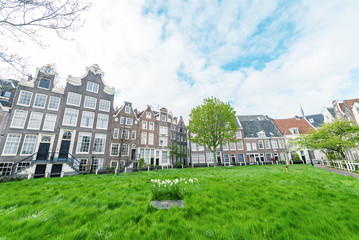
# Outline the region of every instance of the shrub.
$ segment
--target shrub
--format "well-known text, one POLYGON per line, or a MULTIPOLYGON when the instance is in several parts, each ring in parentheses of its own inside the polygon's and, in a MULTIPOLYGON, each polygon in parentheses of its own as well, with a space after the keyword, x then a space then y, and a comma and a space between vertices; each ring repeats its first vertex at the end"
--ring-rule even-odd
POLYGON ((302 161, 299 156, 298 153, 295 153, 295 161, 302 161))
POLYGON ((142 168, 144 166, 145 162, 143 158, 140 158, 138 161, 139 167, 142 168))

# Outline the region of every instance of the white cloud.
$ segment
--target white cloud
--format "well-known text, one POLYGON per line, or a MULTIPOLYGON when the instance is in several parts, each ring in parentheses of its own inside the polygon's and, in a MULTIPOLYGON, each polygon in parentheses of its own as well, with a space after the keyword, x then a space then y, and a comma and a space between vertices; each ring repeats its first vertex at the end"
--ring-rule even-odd
POLYGON ((131 101, 133 105, 141 110, 148 104, 157 103, 166 107, 176 115, 183 115, 187 121, 190 109, 201 103, 203 98, 215 96, 224 101, 232 101, 239 114, 267 114, 273 117, 290 117, 299 113, 299 103, 307 113, 318 113, 322 106, 329 106, 333 99, 358 97, 353 89, 358 79, 351 79, 351 72, 359 70, 357 58, 359 54, 359 33, 355 24, 359 22, 359 5, 354 1, 332 1, 320 2, 306 1, 283 7, 275 1, 231 1, 227 2, 207 1, 203 3, 196 1, 112 1, 95 1, 91 10, 86 13, 87 21, 85 27, 72 34, 74 41, 63 41, 45 31, 44 40, 51 45, 44 51, 29 44, 25 46, 15 46, 18 52, 30 58, 33 69, 48 63, 55 63, 62 79, 66 79, 67 75, 82 76, 87 66, 97 63, 105 73, 105 81, 120 91, 115 100, 117 105, 121 105, 124 100, 131 101), (267 63, 263 69, 243 68, 233 71, 222 70, 221 66, 235 59, 246 61, 257 53, 274 54, 280 55, 267 63), (253 36, 258 30, 258 26, 269 17, 275 18, 262 34, 253 36), (282 29, 288 21, 293 23, 293 36, 288 38, 286 30, 282 29), (193 85, 180 79, 176 73, 180 70, 191 78, 193 85), (275 50, 279 41, 285 41, 286 48, 275 50), (149 7, 156 10, 145 15, 145 7, 149 7), (168 13, 159 14, 155 12, 162 8, 168 13))

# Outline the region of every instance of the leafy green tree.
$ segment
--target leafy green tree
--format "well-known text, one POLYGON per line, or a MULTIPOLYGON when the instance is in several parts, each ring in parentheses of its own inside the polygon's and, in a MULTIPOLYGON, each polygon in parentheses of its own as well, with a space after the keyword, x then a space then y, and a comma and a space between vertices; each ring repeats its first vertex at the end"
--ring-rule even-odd
POLYGON ((324 124, 317 130, 313 130, 307 134, 301 136, 292 141, 299 149, 318 149, 325 153, 330 160, 334 156, 340 156, 341 158, 345 158, 345 151, 356 147, 359 141, 359 127, 352 122, 340 120, 336 120, 331 123, 324 124))
POLYGON ((178 159, 179 158, 185 158, 187 155, 186 149, 185 148, 181 148, 181 146, 175 142, 173 144, 169 146, 170 150, 170 158, 172 159, 172 163, 173 165, 174 161, 178 159))
POLYGON ((297 161, 301 161, 300 157, 299 157, 298 153, 295 153, 295 159, 293 160, 297 161))
POLYGON ((214 97, 204 99, 203 104, 196 107, 191 110, 190 117, 190 122, 188 128, 190 132, 190 136, 189 138, 191 141, 207 148, 213 153, 214 161, 214 168, 217 165, 216 160, 216 148, 225 141, 231 141, 235 142, 236 138, 235 134, 238 129, 236 123, 236 119, 235 112, 229 103, 225 103, 214 97))

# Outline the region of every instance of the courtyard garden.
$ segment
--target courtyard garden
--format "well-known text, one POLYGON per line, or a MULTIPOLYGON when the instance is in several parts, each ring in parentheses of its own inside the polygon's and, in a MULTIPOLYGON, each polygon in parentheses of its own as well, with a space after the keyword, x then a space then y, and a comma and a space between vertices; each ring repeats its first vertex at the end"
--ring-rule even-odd
POLYGON ((119 175, 84 175, 59 178, 47 178, 0 183, 0 239, 215 239, 359 239, 359 181, 351 177, 347 177, 305 165, 291 166, 288 174, 283 165, 269 165, 265 166, 221 167, 215 168, 174 169, 132 173, 123 173, 119 175), (185 184, 183 194, 184 208, 175 207, 168 210, 159 210, 150 205, 155 179, 172 181, 180 179, 198 179, 195 184, 185 184))

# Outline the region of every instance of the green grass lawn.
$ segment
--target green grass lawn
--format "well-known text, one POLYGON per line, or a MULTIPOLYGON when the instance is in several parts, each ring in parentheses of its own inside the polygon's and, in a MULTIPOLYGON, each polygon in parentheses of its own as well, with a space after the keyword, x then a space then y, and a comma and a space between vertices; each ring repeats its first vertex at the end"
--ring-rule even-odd
POLYGON ((213 239, 359 239, 359 181, 351 177, 346 177, 309 166, 290 166, 290 172, 286 174, 284 166, 270 166, 222 167, 218 168, 182 169, 134 173, 124 173, 119 176, 111 175, 88 175, 60 178, 27 180, 0 184, 0 239, 213 239), (186 208, 172 208, 168 210, 157 210, 150 206, 152 178, 172 179, 181 178, 198 178, 198 185, 190 186, 184 199, 186 208))

